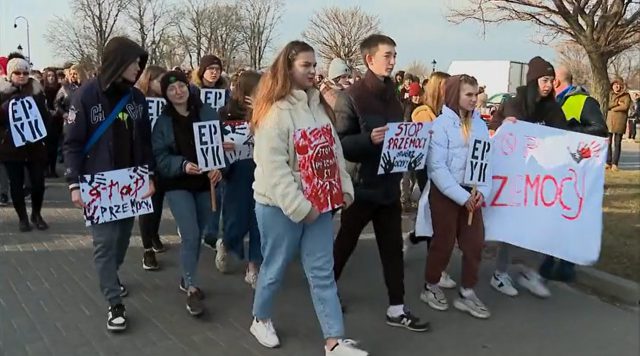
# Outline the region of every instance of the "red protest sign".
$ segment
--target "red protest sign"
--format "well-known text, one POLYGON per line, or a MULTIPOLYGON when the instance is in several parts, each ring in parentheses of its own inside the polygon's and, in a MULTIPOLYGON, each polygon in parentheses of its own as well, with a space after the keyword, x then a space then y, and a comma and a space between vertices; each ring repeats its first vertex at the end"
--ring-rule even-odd
POLYGON ((341 182, 334 145, 335 141, 330 124, 317 128, 303 129, 297 130, 294 135, 295 147, 303 188, 303 192, 305 196, 319 212, 324 213, 335 209, 343 205, 343 195, 341 182))

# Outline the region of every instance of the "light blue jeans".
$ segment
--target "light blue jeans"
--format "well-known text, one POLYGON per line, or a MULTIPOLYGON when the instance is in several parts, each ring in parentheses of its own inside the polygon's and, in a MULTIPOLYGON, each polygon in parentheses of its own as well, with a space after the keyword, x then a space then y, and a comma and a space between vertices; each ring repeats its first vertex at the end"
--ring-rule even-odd
POLYGON ((282 282, 287 266, 299 252, 301 260, 309 285, 314 307, 325 339, 332 338, 340 338, 344 336, 344 328, 343 317, 337 293, 333 270, 333 231, 331 213, 321 214, 313 224, 295 223, 286 216, 280 208, 256 203, 256 216, 261 236, 261 246, 263 261, 258 278, 253 307, 253 315, 260 320, 270 319, 274 297, 282 282))
POLYGON ((198 287, 197 280, 197 269, 200 255, 201 241, 205 227, 210 224, 213 217, 211 209, 211 199, 209 191, 195 192, 184 190, 174 190, 166 192, 166 197, 168 201, 170 209, 180 232, 181 240, 181 254, 182 276, 185 287, 198 287))

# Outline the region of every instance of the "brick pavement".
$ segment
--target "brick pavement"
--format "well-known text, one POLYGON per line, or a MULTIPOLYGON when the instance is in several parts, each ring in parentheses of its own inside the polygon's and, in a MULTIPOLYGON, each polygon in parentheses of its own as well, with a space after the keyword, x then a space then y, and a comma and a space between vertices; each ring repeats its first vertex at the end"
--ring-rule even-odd
MULTIPOLYGON (((64 183, 48 181, 46 208, 43 215, 52 228, 46 232, 17 233, 17 218, 12 208, 0 208, 0 355, 208 355, 212 356, 279 355, 322 355, 322 340, 303 273, 297 264, 291 267, 276 305, 274 321, 284 346, 278 350, 268 350, 258 345, 249 333, 252 291, 242 280, 242 272, 223 276, 215 270, 213 250, 203 249, 200 267, 208 312, 200 319, 191 318, 184 308, 185 296, 178 289, 179 269, 178 258, 179 246, 174 223, 167 208, 161 234, 171 249, 159 256, 163 269, 152 273, 141 269, 142 248, 139 237, 134 235, 121 275, 131 294, 125 300, 130 318, 129 332, 119 335, 110 334, 105 327, 106 308, 98 289, 91 258, 91 242, 81 221, 80 212, 69 205, 64 183)), ((440 355, 530 355, 549 354, 580 355, 638 355, 638 315, 636 311, 623 310, 563 285, 551 286, 555 296, 549 301, 541 301, 527 295, 512 299, 500 296, 488 288, 491 265, 485 265, 478 291, 495 315, 489 321, 479 321, 455 311, 436 313, 417 301, 424 261, 424 245, 409 251, 406 262, 407 300, 413 311, 432 320, 434 331, 427 334, 417 334, 387 327, 383 322, 386 298, 374 240, 364 238, 348 267, 340 287, 348 307, 345 319, 349 336, 359 339, 373 355, 422 355, 436 352, 440 355)), ((459 276, 457 258, 450 268, 454 276, 459 276)), ((405 228, 411 227, 410 219, 405 219, 405 228)))

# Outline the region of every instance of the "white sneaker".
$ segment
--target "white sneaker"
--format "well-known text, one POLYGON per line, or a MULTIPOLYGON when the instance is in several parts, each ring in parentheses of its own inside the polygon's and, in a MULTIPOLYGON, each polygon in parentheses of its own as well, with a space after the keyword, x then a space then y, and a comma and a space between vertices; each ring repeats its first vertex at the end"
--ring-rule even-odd
POLYGON ((466 312, 477 318, 486 319, 490 317, 490 313, 488 309, 479 299, 476 295, 474 291, 471 291, 471 294, 465 297, 459 292, 459 298, 456 299, 453 304, 455 308, 461 311, 466 312))
POLYGON ((545 285, 541 276, 536 272, 530 269, 528 269, 522 272, 521 271, 518 281, 519 284, 528 290, 534 295, 541 298, 547 298, 551 296, 551 292, 549 290, 545 285))
POLYGON ((222 273, 227 273, 228 271, 228 266, 227 259, 228 255, 226 250, 222 239, 221 238, 217 240, 216 245, 216 251, 217 249, 215 260, 215 264, 217 269, 222 273))
POLYGON ((456 283, 449 274, 443 271, 440 279, 437 285, 441 288, 448 289, 452 289, 456 287, 457 285, 456 283))
POLYGON ((356 347, 358 343, 353 340, 349 339, 338 340, 338 345, 332 350, 327 350, 325 346, 325 356, 365 356, 369 355, 369 353, 356 347))
POLYGON ((518 295, 518 290, 513 286, 513 282, 510 277, 508 273, 502 273, 495 271, 491 279, 490 284, 494 289, 510 297, 514 297, 518 295))
POLYGON ((257 272, 249 271, 251 270, 247 269, 245 274, 244 281, 250 285, 253 289, 255 289, 257 284, 258 274, 257 272))
POLYGON ((448 309, 448 302, 442 290, 437 286, 432 286, 422 290, 420 297, 421 300, 435 310, 444 311, 448 309))
POLYGON ((250 332, 251 332, 259 343, 264 346, 270 348, 275 348, 279 346, 280 342, 272 323, 271 320, 264 322, 259 321, 255 318, 250 328, 250 332))

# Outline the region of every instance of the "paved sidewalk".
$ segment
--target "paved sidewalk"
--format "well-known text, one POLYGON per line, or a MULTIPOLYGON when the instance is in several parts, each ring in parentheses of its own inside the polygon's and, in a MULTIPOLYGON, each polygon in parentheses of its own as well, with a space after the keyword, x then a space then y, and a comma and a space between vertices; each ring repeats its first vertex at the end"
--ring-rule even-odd
MULTIPOLYGON (((185 296, 178 289, 179 269, 178 258, 179 246, 174 223, 167 208, 162 227, 163 237, 172 249, 159 256, 163 269, 156 272, 144 272, 141 267, 142 250, 139 236, 134 236, 121 275, 131 294, 125 300, 130 318, 130 328, 126 334, 112 335, 105 328, 106 308, 98 289, 91 258, 91 242, 81 220, 80 212, 69 205, 64 183, 48 181, 44 216, 51 226, 48 232, 17 233, 17 218, 12 208, 0 208, 0 355, 198 355, 217 356, 278 355, 305 356, 322 355, 322 341, 319 326, 314 315, 308 288, 299 264, 292 265, 276 304, 274 320, 283 344, 280 349, 270 350, 261 347, 249 333, 252 291, 242 280, 242 272, 223 276, 215 270, 213 250, 203 249, 200 266, 207 314, 198 320, 190 317, 184 308, 185 296)), ((552 284, 553 297, 549 300, 539 300, 525 293, 516 298, 505 297, 490 289, 488 282, 493 261, 484 262, 478 293, 492 311, 493 317, 486 321, 476 320, 455 310, 434 312, 418 300, 424 266, 424 245, 411 248, 406 259, 407 303, 415 313, 432 321, 433 331, 424 335, 387 327, 384 323, 386 296, 376 247, 368 228, 347 268, 340 287, 348 309, 345 319, 349 337, 360 340, 371 355, 506 355, 627 356, 638 355, 640 328, 638 313, 608 304, 594 297, 560 284, 552 284)), ((454 258, 450 270, 455 279, 459 277, 459 258, 454 258)), ((410 229, 411 219, 407 216, 404 227, 410 229)), ((446 294, 454 299, 455 291, 446 294)))

